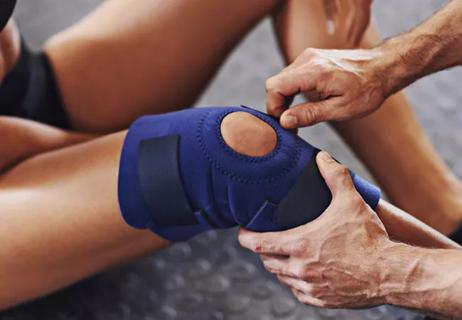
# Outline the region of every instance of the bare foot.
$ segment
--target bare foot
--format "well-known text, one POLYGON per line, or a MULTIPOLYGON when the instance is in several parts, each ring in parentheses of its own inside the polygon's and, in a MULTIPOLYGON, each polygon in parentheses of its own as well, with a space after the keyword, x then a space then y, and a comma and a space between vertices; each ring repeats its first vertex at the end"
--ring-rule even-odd
POLYGON ((13 68, 17 62, 20 54, 20 36, 19 31, 16 24, 12 18, 5 28, 0 34, 0 83, 4 78, 13 68))

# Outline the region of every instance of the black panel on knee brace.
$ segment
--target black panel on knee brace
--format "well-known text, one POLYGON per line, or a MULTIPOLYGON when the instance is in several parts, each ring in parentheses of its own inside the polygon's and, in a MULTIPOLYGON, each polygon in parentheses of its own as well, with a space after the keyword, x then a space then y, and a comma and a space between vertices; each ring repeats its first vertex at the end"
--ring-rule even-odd
MULTIPOLYGON (((227 228, 239 225, 251 230, 262 232, 283 230, 301 225, 317 218, 328 206, 331 200, 331 194, 318 169, 315 159, 318 150, 292 133, 280 127, 276 120, 255 110, 244 107, 208 107, 139 118, 131 127, 126 137, 121 156, 119 172, 119 203, 123 217, 128 224, 137 228, 148 228, 164 238, 174 241, 181 241, 212 228, 227 228), (267 155, 256 157, 242 155, 228 146, 221 133, 221 125, 224 118, 233 112, 246 112, 266 123, 273 128, 277 136, 277 146, 267 155)), ((352 179, 359 193, 373 209, 380 199, 380 190, 352 173, 352 179)))
POLYGON ((32 52, 23 41, 21 47, 21 55, 16 65, 13 69, 5 78, 0 87, 0 114, 25 118, 63 128, 69 128, 68 121, 50 63, 47 56, 43 52, 37 53, 32 52))

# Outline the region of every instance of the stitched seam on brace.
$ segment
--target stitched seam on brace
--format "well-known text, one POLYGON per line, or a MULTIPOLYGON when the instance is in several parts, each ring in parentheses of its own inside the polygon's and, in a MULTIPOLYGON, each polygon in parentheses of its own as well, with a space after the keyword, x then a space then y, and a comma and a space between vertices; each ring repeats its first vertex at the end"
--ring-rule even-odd
MULTIPOLYGON (((213 167, 217 169, 222 174, 237 182, 247 184, 256 184, 271 183, 285 177, 287 173, 295 167, 301 155, 301 147, 297 146, 295 149, 295 153, 293 158, 291 158, 287 166, 280 171, 282 172, 277 175, 269 177, 253 179, 243 176, 237 174, 229 171, 212 158, 205 144, 204 139, 202 135, 202 130, 206 117, 212 112, 209 111, 200 119, 199 124, 196 130, 196 137, 198 141, 200 147, 202 151, 206 157, 213 167)), ((231 113, 236 111, 224 111, 222 116, 231 113)), ((237 152, 236 155, 240 155, 237 152)))

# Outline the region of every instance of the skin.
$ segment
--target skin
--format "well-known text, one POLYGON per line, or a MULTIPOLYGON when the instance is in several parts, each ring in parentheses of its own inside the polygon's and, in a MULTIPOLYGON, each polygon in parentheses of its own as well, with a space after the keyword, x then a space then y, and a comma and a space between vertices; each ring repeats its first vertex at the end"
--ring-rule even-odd
POLYGON ((14 67, 19 56, 20 50, 20 38, 16 23, 11 19, 0 34, 0 80, 3 80, 4 76, 14 67))
POLYGON ((67 146, 90 140, 97 136, 93 135, 66 131, 48 126, 32 121, 10 117, 0 117, 0 134, 2 137, 2 148, 0 160, 0 173, 5 171, 23 161, 35 155, 49 151, 60 149, 67 146))
POLYGON ((95 132, 112 132, 127 128, 134 120, 142 115, 159 113, 177 110, 193 105, 233 48, 255 25, 278 5, 278 0, 234 1, 167 1, 159 0, 138 2, 135 6, 125 0, 105 1, 81 22, 49 39, 45 44, 44 48, 52 62, 71 123, 74 129, 95 132))
POLYGON ((378 109, 387 97, 427 74, 461 64, 462 36, 460 29, 460 20, 462 16, 462 1, 454 0, 429 19, 414 29, 400 36, 392 38, 369 50, 328 50, 307 48, 284 70, 267 81, 267 103, 269 111, 276 114, 282 113, 281 123, 284 127, 291 128, 310 125, 323 121, 338 121, 359 118, 378 109), (300 92, 310 92, 315 90, 320 101, 298 105, 288 110, 284 102, 290 97, 300 92))
POLYGON ((0 176, 0 206, 1 210, 0 227, 1 241, 4 245, 0 253, 0 278, 3 285, 10 289, 0 292, 0 309, 4 309, 60 289, 93 274, 138 258, 165 247, 169 243, 147 231, 139 231, 128 226, 122 219, 119 212, 117 197, 117 175, 120 149, 125 133, 119 133, 85 143, 39 154, 24 161, 0 176))
MULTIPOLYGON (((135 6, 124 0, 111 0, 104 3, 81 22, 49 39, 44 47, 54 67, 68 115, 75 129, 96 132, 106 132, 124 129, 140 115, 165 112, 192 106, 233 48, 262 18, 278 10, 287 1, 269 0, 241 0, 221 2, 207 0, 193 1, 144 1, 135 6), (91 108, 91 116, 86 108, 91 108)), ((360 38, 362 27, 356 28, 356 18, 349 22, 351 38, 360 38)), ((324 16, 320 1, 316 0, 305 10, 312 10, 314 6, 320 15, 324 16)), ((346 0, 347 7, 337 8, 355 13, 355 0, 346 0)), ((324 20, 316 29, 325 29, 324 20)), ((341 14, 334 14, 337 20, 341 19, 341 14)))
POLYGON ((270 125, 250 114, 243 112, 234 112, 224 118, 221 124, 222 137, 227 144, 229 146, 236 151, 247 156, 259 157, 264 156, 275 149, 277 142, 277 138, 276 133, 270 125), (234 133, 239 132, 239 134, 234 133))
MULTIPOLYGON (((123 0, 110 0, 105 2, 92 13, 71 27, 50 38, 44 46, 53 67, 64 102, 74 130, 100 134, 127 128, 140 115, 167 112, 190 106, 195 102, 235 45, 265 16, 272 15, 280 49, 287 63, 291 64, 305 48, 353 48, 361 37, 369 17, 370 2, 366 0, 331 0, 249 1, 241 0, 222 3, 205 0, 193 2, 179 0, 167 1, 147 1, 135 5, 123 0), (335 28, 328 30, 326 25, 332 19, 335 28), (207 45, 200 45, 203 41, 207 38, 207 45)), ((365 164, 393 203, 446 234, 453 232, 462 218, 462 185, 450 171, 429 143, 404 95, 399 93, 384 101, 385 108, 364 119, 333 124, 334 128, 365 164), (408 146, 404 151, 401 144, 408 146), (414 192, 409 193, 411 185, 414 192), (414 183, 419 176, 419 183, 414 183)), ((377 45, 381 41, 372 27, 368 27, 359 44, 365 48, 377 45)), ((269 112, 276 116, 280 115, 269 108, 269 112)))
MULTIPOLYGON (((117 178, 121 148, 126 131, 53 150, 53 143, 47 146, 41 145, 41 153, 33 156, 0 175, 0 240, 2 247, 0 254, 0 282, 10 290, 0 292, 0 309, 5 309, 55 291, 91 275, 165 248, 169 242, 147 231, 133 229, 124 222, 119 211, 117 195, 117 178), (26 280, 28 286, 23 285, 26 280)), ((264 121, 240 112, 226 116, 220 131, 231 148, 235 147, 245 154, 265 154, 273 150, 274 131, 269 131, 264 121), (240 130, 240 125, 244 120, 256 124, 240 130)), ((385 208, 384 221, 391 234, 401 241, 408 241, 410 237, 414 243, 424 246, 443 248, 453 248, 458 246, 433 229, 414 219, 406 213, 394 214, 385 208)), ((8 128, 13 132, 21 132, 21 125, 29 126, 28 121, 18 120, 8 128)), ((34 127, 38 136, 45 127, 41 125, 34 127)), ((4 135, 13 141, 20 140, 11 133, 4 135)), ((0 134, 6 134, 7 126, 0 126, 0 134)), ((31 148, 35 140, 30 140, 31 148)))
POLYGON ((288 231, 259 234, 242 229, 238 237, 241 245, 261 255, 264 266, 269 271, 277 275, 278 279, 289 287, 300 302, 320 307, 343 308, 360 308, 383 304, 393 304, 426 311, 432 315, 444 318, 459 319, 462 315, 461 289, 462 275, 460 268, 462 261, 462 251, 456 249, 428 249, 412 246, 393 240, 392 234, 379 218, 381 210, 386 210, 382 203, 377 215, 361 198, 356 191, 346 168, 336 162, 324 151, 317 156, 317 165, 333 195, 332 203, 318 219, 303 226, 288 231))
MULTIPOLYGON (((347 40, 357 46, 360 42, 364 33, 369 25, 370 19, 370 15, 369 13, 371 8, 372 0, 352 0, 346 1, 350 8, 349 13, 346 20, 347 40)), ((323 0, 322 3, 324 7, 324 11, 326 16, 326 29, 328 33, 333 34, 342 22, 342 15, 340 11, 341 3, 337 0, 323 0)))
MULTIPOLYGON (((395 242, 376 216, 358 197, 345 170, 324 153, 317 160, 323 175, 334 196, 331 205, 319 219, 310 224, 282 233, 255 234, 244 230, 240 236, 241 245, 262 254, 262 259, 267 269, 276 274, 280 280, 291 288, 295 296, 303 303, 320 306, 339 307, 363 307, 386 303, 424 310, 435 316, 443 318, 462 318, 461 289, 462 274, 460 270, 462 255, 460 250, 423 249, 395 242)), ((278 113, 283 112, 281 123, 287 127, 293 127, 287 117, 292 116, 297 118, 294 126, 302 126, 325 120, 341 120, 360 117, 378 108, 387 96, 419 78, 433 72, 459 64, 462 50, 461 44, 460 19, 462 15, 462 1, 453 1, 421 25, 402 35, 391 39, 374 49, 368 50, 322 50, 310 49, 304 52, 294 64, 290 72, 286 69, 267 82, 269 108, 278 113), (284 101, 296 92, 317 90, 321 101, 306 103, 285 111, 284 101), (301 75, 308 70, 310 79, 306 79, 301 75)))
MULTIPOLYGON (((120 0, 106 2, 93 13, 71 28, 60 33, 48 41, 44 48, 51 60, 74 130, 95 133, 110 132, 127 127, 138 115, 169 111, 192 104, 234 46, 259 20, 270 13, 274 13, 274 20, 282 51, 288 62, 296 57, 298 52, 310 44, 321 47, 341 47, 353 45, 343 31, 347 21, 341 13, 338 17, 338 27, 330 34, 326 32, 322 3, 318 1, 226 1, 226 7, 203 0, 194 4, 194 9, 187 1, 151 1, 136 5, 120 0), (213 45, 199 46, 203 38, 213 45), (314 31, 307 36, 306 30, 314 31), (156 52, 155 60, 151 52, 156 52)), ((123 135, 119 133, 104 138, 52 151, 55 147, 45 143, 39 148, 31 135, 26 135, 30 145, 37 149, 12 155, 7 166, 15 165, 1 175, 0 204, 4 226, 0 233, 5 239, 0 276, 3 283, 8 284, 14 295, 1 298, 0 305, 5 308, 58 289, 94 273, 162 248, 166 245, 165 241, 148 233, 127 228, 120 219, 115 194, 115 178, 119 151, 123 135), (32 284, 29 288, 22 288, 23 278, 32 284), (101 230, 115 236, 102 239, 101 230), (105 201, 98 203, 102 189, 105 194, 105 201)), ((390 113, 361 123, 349 123, 340 131, 345 139, 365 154, 363 158, 372 169, 377 168, 376 177, 399 176, 401 181, 393 180, 385 187, 399 194, 406 190, 399 186, 425 171, 436 182, 450 175, 446 167, 437 166, 440 160, 427 145, 419 130, 416 138, 388 119, 410 108, 402 96, 389 101, 390 113), (366 153, 368 149, 379 155, 380 135, 385 129, 395 131, 397 139, 419 151, 408 158, 421 165, 412 168, 411 175, 393 161, 401 155, 400 149, 392 144, 378 161, 366 153), (378 131, 372 134, 366 129, 374 123, 378 131), (380 171, 383 166, 393 169, 380 171), (421 158, 431 160, 421 163, 421 158), (368 140, 363 139, 367 132, 368 140)), ((427 201, 426 206, 430 212, 444 212, 439 203, 449 203, 453 212, 458 207, 432 190, 413 190, 427 201)), ((3 70, 11 70, 14 64, 14 54, 4 64, 3 70)), ((412 113, 408 112, 402 118, 411 123, 416 123, 412 113)), ((338 13, 351 12, 341 7, 348 1, 342 1, 338 13)), ((415 209, 417 201, 404 202, 415 209)), ((443 221, 445 216, 441 213, 437 221, 443 221)), ((444 246, 440 237, 436 235, 437 242, 444 246)), ((2 44, 2 57, 7 52, 2 44)), ((54 132, 64 138, 63 132, 54 132)), ((67 143, 59 141, 60 148, 67 143)))
MULTIPOLYGON (((410 105, 403 93, 399 92, 385 100, 382 108, 374 113, 360 119, 338 122, 331 122, 332 127, 338 132, 341 137, 367 167, 392 203, 410 213, 445 234, 450 234, 458 227, 462 219, 462 185, 439 156, 425 135, 410 105)), ((339 12, 344 14, 338 17, 338 27, 333 34, 318 27, 325 24, 321 3, 314 1, 291 0, 275 15, 275 26, 282 52, 289 66, 274 78, 284 75, 288 69, 294 74, 298 70, 291 65, 308 48, 322 48, 351 49, 354 45, 346 39, 348 22, 346 12, 350 12, 347 3, 339 0, 339 12), (306 30, 317 30, 317 32, 307 36, 306 30)), ((360 44, 361 48, 369 48, 377 45, 382 41, 371 25, 366 31, 360 44)), ((285 108, 279 109, 275 107, 272 90, 267 91, 267 112, 278 117, 285 108)), ((316 98, 314 92, 304 92, 311 99, 316 98)), ((292 112, 296 110, 296 105, 285 112, 292 112)), ((311 69, 301 67, 301 73, 311 69)), ((281 119, 281 123, 284 127, 284 115, 281 119)), ((267 85, 272 81, 273 77, 268 80, 267 85)), ((289 95, 284 101, 291 100, 289 95)), ((337 80, 331 84, 336 86, 337 80)), ((343 61, 337 61, 342 65, 343 61)))

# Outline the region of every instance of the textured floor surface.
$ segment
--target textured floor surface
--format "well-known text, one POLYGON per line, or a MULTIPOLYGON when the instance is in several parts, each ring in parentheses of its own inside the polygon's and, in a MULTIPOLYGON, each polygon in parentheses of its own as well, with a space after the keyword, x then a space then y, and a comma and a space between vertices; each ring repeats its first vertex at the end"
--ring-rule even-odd
MULTIPOLYGON (((225 319, 294 319, 418 319, 422 317, 399 309, 386 307, 358 311, 338 310, 320 310, 299 305, 270 275, 263 271, 255 256, 240 249, 236 241, 235 230, 224 232, 213 232, 199 237, 188 243, 179 244, 159 254, 149 257, 125 267, 102 274, 59 293, 0 315, 0 320, 54 319, 65 320, 96 319, 132 320, 139 319, 157 319, 161 320, 178 319, 200 320, 225 319)), ((264 94, 263 87, 264 80, 282 67, 268 21, 264 21, 240 46, 226 64, 200 101, 198 105, 229 104, 244 104, 257 107, 263 105, 264 94)), ((459 89, 462 71, 457 69, 441 73, 420 81, 408 89, 408 94, 417 114, 430 138, 449 165, 458 175, 462 177, 462 164, 456 162, 457 155, 462 155, 462 119, 462 90, 459 89)), ((48 36, 72 23, 97 4, 98 0, 22 0, 17 16, 26 39, 35 46, 39 46, 48 36)), ((376 0, 374 6, 374 14, 383 36, 391 36, 413 26, 446 2, 439 0, 394 0, 382 1, 376 0)), ((366 171, 347 148, 327 126, 321 125, 302 131, 302 135, 310 141, 328 150, 358 172, 367 176, 366 171)))

